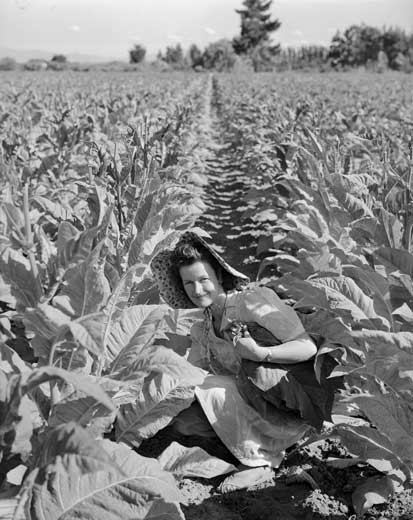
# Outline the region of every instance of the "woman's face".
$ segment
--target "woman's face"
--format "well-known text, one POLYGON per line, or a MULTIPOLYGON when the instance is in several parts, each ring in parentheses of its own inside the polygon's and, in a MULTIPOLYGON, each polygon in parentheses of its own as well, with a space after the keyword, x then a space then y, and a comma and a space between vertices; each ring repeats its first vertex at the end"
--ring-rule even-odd
POLYGON ((185 292, 191 301, 199 308, 206 308, 216 301, 217 297, 224 292, 221 283, 220 283, 214 270, 208 262, 201 260, 199 260, 188 266, 182 266, 179 270, 185 292))

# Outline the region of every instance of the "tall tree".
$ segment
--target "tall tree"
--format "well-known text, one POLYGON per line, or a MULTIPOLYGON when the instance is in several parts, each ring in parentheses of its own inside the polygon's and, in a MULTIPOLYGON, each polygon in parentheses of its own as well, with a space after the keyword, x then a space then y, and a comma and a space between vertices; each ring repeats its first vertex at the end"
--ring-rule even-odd
POLYGON ((355 67, 372 63, 377 61, 379 53, 382 47, 382 39, 380 31, 376 28, 364 25, 352 25, 345 30, 343 36, 338 32, 333 38, 331 42, 328 56, 331 60, 332 66, 355 67))
POLYGON ((278 53, 280 49, 280 44, 271 45, 270 35, 282 26, 278 19, 271 20, 271 14, 269 11, 272 4, 272 0, 243 0, 243 4, 244 8, 235 11, 241 16, 241 34, 233 39, 233 45, 234 49, 237 54, 248 54, 260 47, 265 48, 266 52, 274 55, 278 53))
POLYGON ((400 65, 399 61, 400 59, 400 55, 404 55, 407 57, 409 53, 409 42, 408 37, 405 32, 400 29, 396 28, 390 28, 383 31, 381 38, 383 51, 387 54, 388 61, 390 68, 395 69, 399 69, 400 65))

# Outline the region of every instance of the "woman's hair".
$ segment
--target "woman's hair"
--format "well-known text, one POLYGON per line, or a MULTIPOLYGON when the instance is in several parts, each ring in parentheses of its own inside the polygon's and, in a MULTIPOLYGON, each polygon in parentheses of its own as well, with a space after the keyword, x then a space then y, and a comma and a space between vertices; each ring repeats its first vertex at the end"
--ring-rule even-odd
POLYGON ((191 265, 198 261, 203 261, 208 262, 215 272, 218 279, 222 278, 222 285, 225 291, 231 289, 233 285, 233 281, 231 275, 225 271, 213 255, 205 248, 197 244, 186 243, 180 244, 178 243, 173 252, 172 258, 174 271, 175 271, 176 278, 183 288, 180 272, 180 268, 182 267, 191 265))
POLYGON ((178 243, 174 250, 172 255, 174 267, 175 267, 178 273, 180 268, 184 266, 188 266, 198 261, 205 261, 209 263, 214 270, 217 275, 218 276, 221 271, 221 268, 217 260, 204 248, 187 243, 180 244, 178 243))

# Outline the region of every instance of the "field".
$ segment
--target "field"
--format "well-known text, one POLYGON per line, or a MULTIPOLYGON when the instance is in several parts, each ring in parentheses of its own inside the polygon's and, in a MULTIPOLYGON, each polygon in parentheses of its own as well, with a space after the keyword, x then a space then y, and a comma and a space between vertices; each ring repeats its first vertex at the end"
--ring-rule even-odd
POLYGON ((402 73, 268 74, 243 75, 98 73, 9 72, 0 76, 0 517, 20 519, 124 518, 179 519, 404 519, 413 519, 413 258, 412 251, 413 203, 413 77, 402 73), (183 230, 202 228, 230 264, 249 275, 253 284, 267 285, 295 308, 318 349, 313 365, 319 377, 332 357, 336 364, 331 377, 343 379, 343 389, 336 395, 332 419, 291 449, 277 472, 265 483, 247 490, 219 493, 218 486, 234 463, 225 447, 215 439, 196 434, 180 437, 171 425, 172 419, 194 401, 194 387, 202 381, 202 373, 186 361, 189 328, 200 316, 199 311, 174 311, 161 302, 148 264, 158 251, 173 244, 183 230))

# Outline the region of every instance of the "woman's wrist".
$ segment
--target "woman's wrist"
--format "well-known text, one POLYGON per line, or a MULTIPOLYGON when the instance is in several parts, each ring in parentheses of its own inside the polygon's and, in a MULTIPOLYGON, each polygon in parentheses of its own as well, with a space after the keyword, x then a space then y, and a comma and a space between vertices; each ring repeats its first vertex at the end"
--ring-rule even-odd
POLYGON ((261 362, 271 362, 271 352, 270 348, 265 348, 265 354, 263 358, 262 357, 261 362))
POLYGON ((271 362, 271 349, 269 348, 262 347, 258 347, 258 351, 256 351, 256 357, 255 361, 260 362, 271 362))

